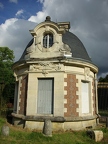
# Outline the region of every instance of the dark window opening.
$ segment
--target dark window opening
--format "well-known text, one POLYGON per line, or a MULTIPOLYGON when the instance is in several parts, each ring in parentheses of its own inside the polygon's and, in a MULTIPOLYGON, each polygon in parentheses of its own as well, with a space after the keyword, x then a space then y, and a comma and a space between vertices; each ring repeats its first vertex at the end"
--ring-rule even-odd
POLYGON ((51 34, 45 34, 43 38, 43 47, 48 48, 50 48, 53 44, 53 35, 51 34))

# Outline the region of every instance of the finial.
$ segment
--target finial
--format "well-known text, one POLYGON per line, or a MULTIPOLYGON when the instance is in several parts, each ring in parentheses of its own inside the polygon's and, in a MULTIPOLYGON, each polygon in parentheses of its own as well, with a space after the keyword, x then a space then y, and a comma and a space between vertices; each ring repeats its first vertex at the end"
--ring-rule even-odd
POLYGON ((47 16, 45 21, 51 21, 51 20, 50 16, 47 16))

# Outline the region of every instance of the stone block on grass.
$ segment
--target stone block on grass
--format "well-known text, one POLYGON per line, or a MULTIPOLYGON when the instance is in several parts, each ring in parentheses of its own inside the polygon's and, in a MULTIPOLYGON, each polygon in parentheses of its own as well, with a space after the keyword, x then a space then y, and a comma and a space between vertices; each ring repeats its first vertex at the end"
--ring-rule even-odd
POLYGON ((47 119, 44 121, 43 134, 46 136, 50 136, 51 138, 52 134, 52 125, 51 120, 47 119))
POLYGON ((103 132, 100 130, 88 130, 87 133, 87 135, 91 138, 95 140, 95 142, 100 142, 103 138, 103 132))
POLYGON ((3 127, 2 125, 1 134, 5 136, 9 136, 9 127, 5 125, 3 127))

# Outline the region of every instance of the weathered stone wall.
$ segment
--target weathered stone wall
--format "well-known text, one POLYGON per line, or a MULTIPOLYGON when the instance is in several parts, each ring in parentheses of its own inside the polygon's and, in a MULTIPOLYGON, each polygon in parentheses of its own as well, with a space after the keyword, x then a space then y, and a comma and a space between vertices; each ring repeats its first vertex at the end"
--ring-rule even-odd
POLYGON ((93 115, 97 114, 96 113, 96 100, 95 95, 96 91, 95 88, 95 84, 93 80, 92 82, 92 90, 93 102, 93 115))
MULTIPOLYGON (((75 130, 80 130, 84 129, 89 126, 92 126, 94 128, 96 125, 96 120, 94 119, 92 120, 83 121, 69 122, 62 122, 64 123, 60 122, 52 122, 52 131, 60 131, 75 130)), ((36 129, 38 131, 42 131, 44 126, 44 122, 29 121, 26 121, 25 127, 32 130, 36 129)))

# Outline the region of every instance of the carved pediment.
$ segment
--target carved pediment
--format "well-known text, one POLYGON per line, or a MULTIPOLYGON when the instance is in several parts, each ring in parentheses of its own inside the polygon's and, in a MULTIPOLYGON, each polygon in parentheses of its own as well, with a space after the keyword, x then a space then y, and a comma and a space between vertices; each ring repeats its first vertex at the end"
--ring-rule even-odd
POLYGON ((55 23, 54 23, 50 21, 46 21, 42 23, 41 23, 34 28, 34 29, 30 31, 32 35, 34 38, 32 45, 27 48, 26 51, 25 59, 36 58, 43 58, 60 57, 64 57, 64 54, 70 54, 71 56, 71 51, 70 47, 66 44, 64 44, 62 40, 62 36, 67 28, 69 28, 69 22, 55 23))

